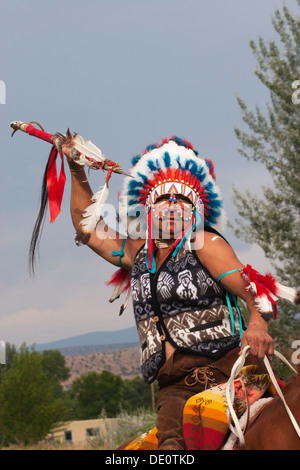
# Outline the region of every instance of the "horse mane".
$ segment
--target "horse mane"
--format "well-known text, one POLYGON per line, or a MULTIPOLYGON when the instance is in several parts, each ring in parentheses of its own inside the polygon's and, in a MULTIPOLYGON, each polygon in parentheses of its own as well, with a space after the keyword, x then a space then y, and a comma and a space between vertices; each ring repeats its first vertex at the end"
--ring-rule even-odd
POLYGON ((295 387, 296 386, 300 385, 300 363, 297 365, 295 365, 295 369, 297 370, 297 373, 292 373, 292 374, 285 383, 285 385, 282 390, 282 391, 284 395, 288 392, 290 394, 291 392, 292 394, 295 387), (292 390, 292 392, 289 391, 292 390))

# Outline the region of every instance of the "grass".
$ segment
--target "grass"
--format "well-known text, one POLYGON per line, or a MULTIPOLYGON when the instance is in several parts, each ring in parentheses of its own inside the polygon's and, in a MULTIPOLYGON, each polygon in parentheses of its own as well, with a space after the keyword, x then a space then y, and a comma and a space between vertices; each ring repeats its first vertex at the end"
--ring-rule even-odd
POLYGON ((28 451, 36 450, 41 451, 46 450, 44 451, 55 450, 65 450, 63 451, 70 450, 92 450, 92 448, 88 443, 84 446, 77 446, 70 444, 57 442, 53 443, 42 442, 32 445, 12 445, 8 447, 1 448, 1 450, 15 451, 18 450, 30 450, 28 451))
POLYGON ((104 423, 103 429, 98 435, 91 438, 88 438, 85 444, 76 445, 58 441, 47 440, 31 445, 12 445, 8 447, 2 448, 2 450, 89 450, 115 450, 122 444, 136 437, 145 432, 149 431, 155 427, 157 415, 153 412, 143 409, 141 409, 133 413, 122 412, 117 416, 115 420, 108 419, 103 412, 100 417, 104 423))
POLYGON ((104 431, 90 441, 90 446, 98 450, 113 450, 117 448, 122 444, 138 436, 143 433, 148 432, 156 426, 156 421, 157 415, 151 411, 142 409, 133 414, 129 414, 126 412, 121 412, 115 421, 107 420, 105 416, 100 416, 104 421, 104 431))

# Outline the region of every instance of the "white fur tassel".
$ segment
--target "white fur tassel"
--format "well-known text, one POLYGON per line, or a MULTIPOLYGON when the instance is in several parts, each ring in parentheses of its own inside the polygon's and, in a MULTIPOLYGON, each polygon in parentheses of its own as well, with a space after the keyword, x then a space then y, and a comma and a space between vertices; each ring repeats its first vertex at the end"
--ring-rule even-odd
POLYGON ((85 209, 81 223, 83 227, 84 232, 91 234, 96 227, 96 226, 101 216, 102 206, 106 203, 109 193, 107 182, 99 191, 95 193, 91 199, 93 203, 85 209))
POLYGON ((88 141, 84 140, 81 136, 77 134, 73 139, 73 145, 76 150, 81 154, 77 163, 86 164, 90 165, 90 162, 84 157, 88 157, 94 161, 100 162, 104 162, 105 161, 105 157, 100 149, 96 146, 90 141, 88 141))

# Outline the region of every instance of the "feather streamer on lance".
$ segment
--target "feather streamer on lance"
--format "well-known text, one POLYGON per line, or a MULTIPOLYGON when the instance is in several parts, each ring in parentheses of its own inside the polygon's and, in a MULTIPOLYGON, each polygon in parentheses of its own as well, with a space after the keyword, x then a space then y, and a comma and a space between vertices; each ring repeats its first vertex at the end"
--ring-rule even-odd
POLYGON ((13 130, 12 137, 18 129, 19 130, 52 144, 52 147, 46 167, 43 182, 40 211, 34 229, 30 249, 31 267, 34 272, 34 253, 40 237, 40 230, 43 224, 47 202, 49 202, 50 216, 50 221, 53 222, 60 212, 66 178, 64 170, 64 163, 62 149, 62 145, 66 144, 71 147, 70 156, 76 163, 83 166, 85 165, 92 169, 99 169, 108 171, 104 186, 97 191, 92 197, 92 204, 86 208, 83 214, 83 218, 80 225, 80 231, 77 232, 76 240, 78 244, 87 242, 91 234, 95 228, 101 216, 101 208, 106 202, 108 195, 108 185, 112 172, 131 176, 124 172, 121 166, 117 163, 105 157, 101 150, 90 141, 84 139, 76 133, 72 135, 69 128, 65 135, 59 133, 53 134, 46 133, 39 123, 33 121, 26 123, 19 121, 15 121, 10 124, 13 130), (61 161, 61 169, 58 178, 57 173, 56 161, 59 154, 61 161), (32 125, 36 124, 40 129, 32 125))

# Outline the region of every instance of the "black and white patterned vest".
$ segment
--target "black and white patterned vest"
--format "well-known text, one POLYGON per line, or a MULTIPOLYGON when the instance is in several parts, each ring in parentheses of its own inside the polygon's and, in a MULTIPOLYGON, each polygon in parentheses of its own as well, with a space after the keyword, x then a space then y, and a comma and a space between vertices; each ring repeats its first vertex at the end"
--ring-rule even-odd
POLYGON ((155 379, 161 366, 165 361, 165 341, 168 341, 180 350, 187 350, 193 353, 216 358, 221 356, 228 350, 237 346, 240 340, 239 331, 239 318, 237 310, 232 306, 236 334, 233 337, 229 311, 225 298, 225 291, 212 277, 208 271, 202 264, 195 251, 187 251, 182 247, 174 259, 170 253, 155 275, 150 274, 145 265, 146 249, 144 245, 137 254, 132 268, 131 281, 131 288, 134 312, 141 349, 141 370, 145 382, 150 383, 155 379))

